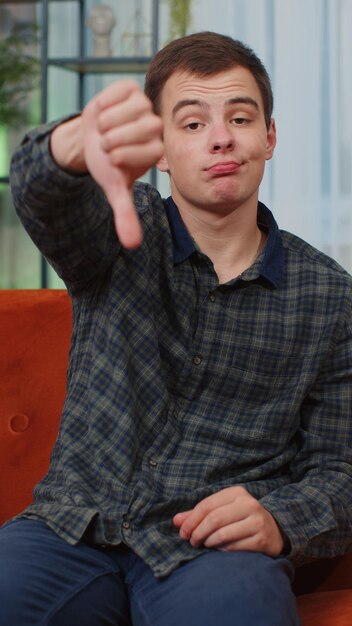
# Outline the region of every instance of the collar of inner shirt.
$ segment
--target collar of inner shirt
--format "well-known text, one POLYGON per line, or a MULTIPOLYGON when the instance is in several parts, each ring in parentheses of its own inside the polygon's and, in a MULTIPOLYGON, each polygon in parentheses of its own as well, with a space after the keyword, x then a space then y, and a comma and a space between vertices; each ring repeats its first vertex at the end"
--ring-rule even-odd
MULTIPOLYGON (((281 234, 277 224, 270 210, 262 203, 258 201, 258 213, 257 222, 260 229, 267 233, 267 239, 264 247, 253 264, 231 283, 239 279, 243 281, 256 281, 261 278, 275 288, 279 287, 284 267, 284 249, 281 234)), ((176 205, 171 196, 165 200, 165 207, 171 230, 173 245, 173 257, 176 264, 183 262, 193 254, 200 252, 185 226, 176 205)))

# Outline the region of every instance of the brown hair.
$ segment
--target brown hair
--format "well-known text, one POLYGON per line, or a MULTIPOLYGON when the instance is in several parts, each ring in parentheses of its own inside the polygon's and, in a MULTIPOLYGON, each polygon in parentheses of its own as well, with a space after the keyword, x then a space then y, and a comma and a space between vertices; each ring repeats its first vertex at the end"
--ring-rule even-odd
POLYGON ((212 75, 236 66, 242 66, 251 72, 260 90, 263 102, 266 125, 269 129, 273 107, 273 95, 269 76, 263 64, 250 47, 239 41, 227 36, 211 32, 201 32, 177 39, 168 44, 155 55, 148 69, 145 82, 145 92, 151 101, 155 112, 160 114, 161 96, 164 85, 171 75, 177 71, 185 71, 200 77, 212 75))

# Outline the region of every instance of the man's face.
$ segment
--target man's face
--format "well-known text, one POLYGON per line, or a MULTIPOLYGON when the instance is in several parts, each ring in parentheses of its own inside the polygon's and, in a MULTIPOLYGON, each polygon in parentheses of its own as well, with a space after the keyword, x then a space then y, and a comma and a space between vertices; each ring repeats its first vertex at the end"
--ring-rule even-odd
POLYGON ((240 207, 257 209, 258 190, 264 171, 265 161, 272 157, 276 140, 275 126, 273 120, 268 131, 266 127, 261 93, 253 76, 247 69, 239 66, 212 76, 203 78, 184 72, 174 73, 167 81, 162 92, 161 105, 161 115, 164 126, 164 155, 157 168, 170 174, 172 196, 181 210, 204 210, 217 215, 225 215, 240 207))

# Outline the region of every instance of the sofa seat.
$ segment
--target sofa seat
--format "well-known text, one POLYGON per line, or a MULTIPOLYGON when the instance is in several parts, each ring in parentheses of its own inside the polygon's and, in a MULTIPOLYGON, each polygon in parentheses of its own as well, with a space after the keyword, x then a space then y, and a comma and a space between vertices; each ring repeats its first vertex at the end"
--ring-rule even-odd
MULTIPOLYGON (((64 290, 0 290, 0 524, 24 509, 31 502, 33 485, 47 472, 51 450, 57 435, 61 411, 65 396, 65 374, 67 367, 69 346, 72 324, 70 299, 64 290)), ((352 553, 343 557, 317 562, 298 569, 294 585, 302 626, 352 626, 352 553)))
POLYGON ((299 613, 301 618, 302 626, 352 626, 352 590, 344 589, 342 590, 335 590, 308 594, 298 596, 297 600, 299 613))

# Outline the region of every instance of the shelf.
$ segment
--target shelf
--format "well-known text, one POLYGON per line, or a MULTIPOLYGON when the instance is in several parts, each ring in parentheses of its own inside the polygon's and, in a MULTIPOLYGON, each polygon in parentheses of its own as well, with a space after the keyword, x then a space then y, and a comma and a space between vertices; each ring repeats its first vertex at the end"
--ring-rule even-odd
POLYGON ((151 57, 111 57, 105 58, 84 57, 80 58, 49 58, 47 62, 49 66, 54 66, 59 67, 83 74, 96 73, 139 73, 146 72, 151 61, 151 57))

